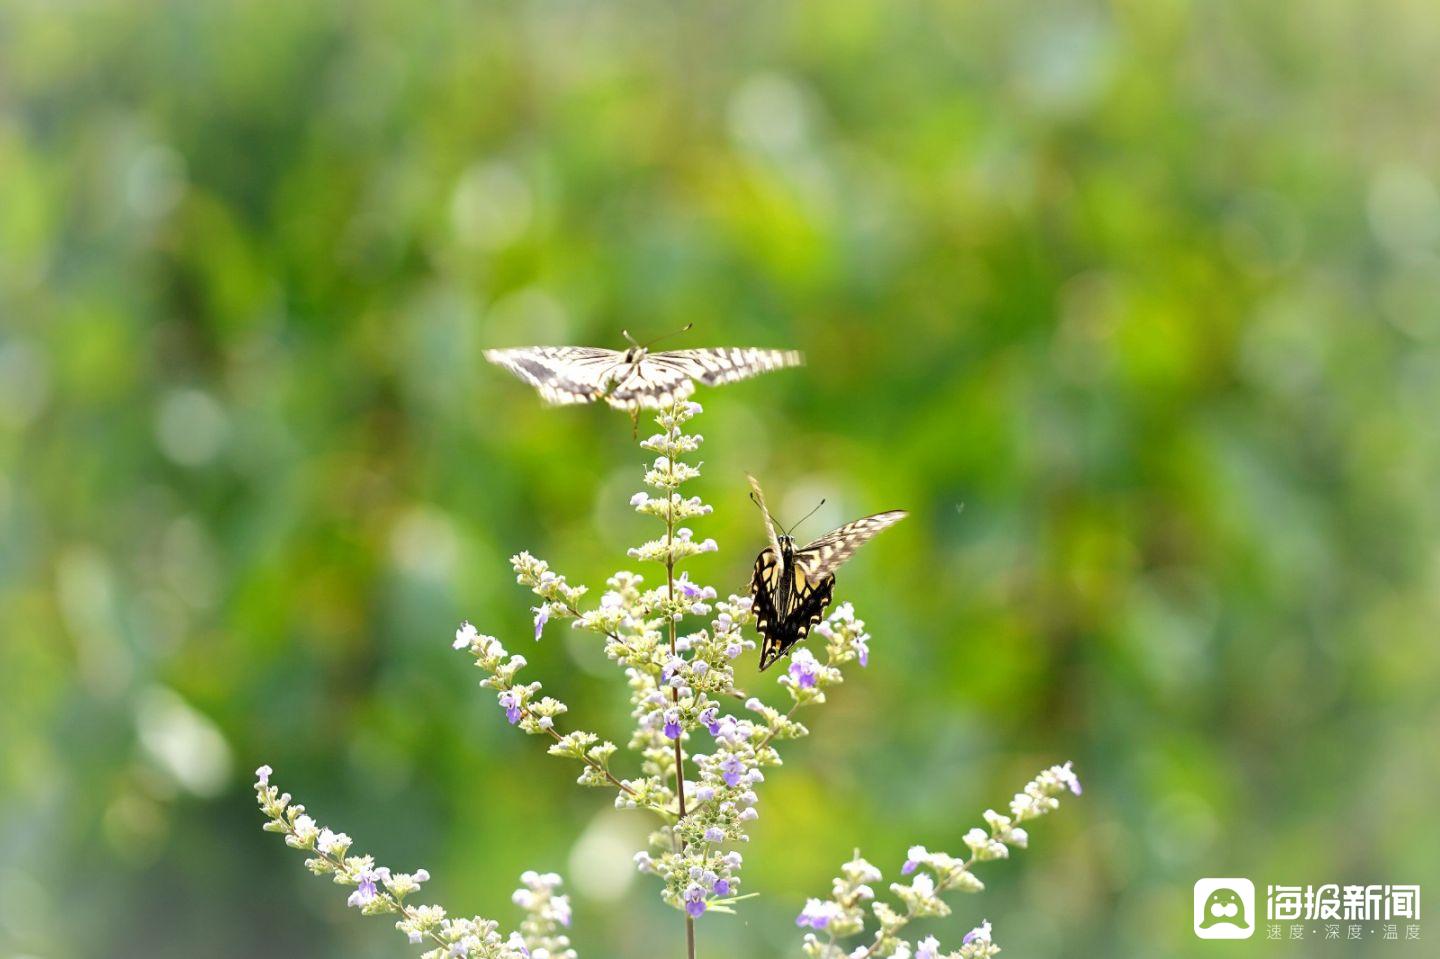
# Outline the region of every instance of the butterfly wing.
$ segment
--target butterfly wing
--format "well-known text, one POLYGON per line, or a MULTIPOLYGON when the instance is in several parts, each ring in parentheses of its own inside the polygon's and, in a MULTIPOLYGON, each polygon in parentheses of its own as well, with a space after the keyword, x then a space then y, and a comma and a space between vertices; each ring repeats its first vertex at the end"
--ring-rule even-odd
POLYGON ((829 575, 852 556, 857 549, 883 530, 895 524, 908 515, 905 510, 894 510, 867 516, 845 525, 817 539, 796 553, 796 563, 804 568, 811 579, 829 575))
POLYGON ((689 397, 695 390, 694 380, 714 386, 803 362, 799 352, 742 348, 699 349, 642 354, 638 362, 630 362, 624 353, 600 348, 561 346, 537 346, 484 351, 487 360, 504 368, 536 389, 547 403, 562 405, 604 401, 614 407, 632 412, 641 408, 664 408, 689 397))
POLYGON ((723 384, 755 376, 769 371, 803 364, 803 354, 798 351, 789 351, 753 348, 706 348, 668 351, 651 354, 649 360, 659 365, 669 366, 708 386, 723 384))
POLYGON ((767 507, 762 489, 754 476, 747 473, 746 477, 756 498, 757 504, 761 509, 769 546, 776 556, 780 556, 780 549, 772 519, 767 507))
POLYGON ((637 365, 623 367, 616 375, 614 384, 606 392, 605 399, 612 407, 632 411, 642 408, 663 409, 672 406, 676 401, 687 399, 696 389, 689 373, 670 364, 658 362, 656 355, 646 355, 637 365))
POLYGON ((826 574, 813 579, 797 560, 786 565, 781 554, 768 547, 757 557, 751 584, 752 606, 756 619, 756 627, 763 640, 760 656, 760 671, 764 671, 803 639, 821 618, 833 595, 834 576, 826 574))
POLYGON ((507 349, 485 350, 484 355, 487 360, 509 371, 518 378, 535 388, 547 403, 565 405, 593 402, 605 396, 614 378, 624 370, 623 355, 616 351, 597 348, 561 346, 535 346, 507 349))

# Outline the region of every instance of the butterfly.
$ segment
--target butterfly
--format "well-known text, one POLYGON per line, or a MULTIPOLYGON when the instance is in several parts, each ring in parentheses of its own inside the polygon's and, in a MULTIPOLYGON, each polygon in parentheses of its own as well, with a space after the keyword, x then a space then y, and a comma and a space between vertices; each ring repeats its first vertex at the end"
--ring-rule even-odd
POLYGON ((832 599, 835 570, 853 555, 858 548, 881 531, 908 516, 906 511, 896 510, 870 515, 835 529, 799 549, 788 532, 778 536, 757 479, 747 474, 754 498, 763 515, 769 545, 762 550, 756 559, 750 587, 757 629, 763 639, 759 670, 766 669, 800 642, 819 621, 832 599))
POLYGON ((713 348, 651 352, 624 333, 632 345, 624 351, 575 346, 541 346, 488 350, 483 354, 487 360, 502 367, 535 388, 546 402, 560 406, 603 401, 618 409, 664 408, 693 394, 696 380, 710 387, 747 378, 769 371, 804 363, 800 352, 753 348, 713 348))

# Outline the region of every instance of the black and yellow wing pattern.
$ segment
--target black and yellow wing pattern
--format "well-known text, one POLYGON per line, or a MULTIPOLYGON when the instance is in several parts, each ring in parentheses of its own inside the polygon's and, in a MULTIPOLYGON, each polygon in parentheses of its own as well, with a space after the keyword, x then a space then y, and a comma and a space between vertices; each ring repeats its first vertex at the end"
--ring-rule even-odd
POLYGON ((764 671, 806 637, 823 616, 833 597, 834 571, 868 540, 907 515, 903 510, 888 511, 861 518, 828 533, 802 548, 796 549, 790 535, 775 536, 772 521, 758 484, 753 477, 748 477, 764 516, 770 544, 761 551, 755 562, 750 588, 757 630, 761 634, 760 670, 764 671))

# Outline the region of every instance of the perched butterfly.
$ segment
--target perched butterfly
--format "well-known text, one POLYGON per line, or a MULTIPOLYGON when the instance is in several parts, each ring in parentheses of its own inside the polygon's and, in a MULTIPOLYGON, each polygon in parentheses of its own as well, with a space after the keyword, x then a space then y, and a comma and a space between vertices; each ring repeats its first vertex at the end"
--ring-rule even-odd
POLYGON ((781 368, 799 365, 804 361, 800 352, 750 348, 716 348, 650 352, 625 334, 632 346, 623 352, 598 348, 563 346, 538 346, 484 351, 486 359, 502 367, 535 388, 546 402, 559 405, 589 403, 603 400, 613 407, 633 412, 641 408, 664 408, 693 394, 695 379, 708 386, 727 383, 781 368))
POLYGON ((823 615, 832 598, 835 571, 862 545, 882 530, 896 523, 908 514, 902 510, 888 511, 859 519, 822 536, 802 548, 797 548, 788 532, 777 537, 774 524, 757 480, 747 474, 755 500, 763 515, 769 544, 757 557, 750 586, 757 629, 763 639, 759 670, 764 671, 805 637, 823 615))

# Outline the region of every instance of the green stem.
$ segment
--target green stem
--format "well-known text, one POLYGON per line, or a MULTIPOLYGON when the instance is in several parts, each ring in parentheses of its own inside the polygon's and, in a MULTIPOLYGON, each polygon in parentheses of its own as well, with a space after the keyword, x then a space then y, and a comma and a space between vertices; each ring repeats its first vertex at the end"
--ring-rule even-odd
MULTIPOLYGON (((673 550, 675 525, 675 507, 676 489, 667 486, 666 524, 667 617, 671 657, 677 655, 677 629, 675 617, 677 606, 674 601, 674 568, 675 562, 673 550)), ((675 756, 675 774, 679 819, 683 820, 687 814, 684 769, 684 755, 681 741, 684 729, 674 742, 675 756)), ((696 947, 694 921, 686 912, 685 919, 687 959, 696 959, 696 947)), ((672 686, 672 702, 678 707, 679 689, 672 686)), ((672 406, 672 417, 678 412, 678 403, 672 406)), ((671 426, 672 433, 678 433, 678 427, 671 426)), ((672 471, 675 460, 671 457, 672 471)), ((679 824, 677 820, 677 837, 679 824)))

